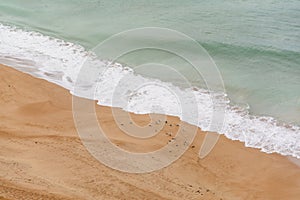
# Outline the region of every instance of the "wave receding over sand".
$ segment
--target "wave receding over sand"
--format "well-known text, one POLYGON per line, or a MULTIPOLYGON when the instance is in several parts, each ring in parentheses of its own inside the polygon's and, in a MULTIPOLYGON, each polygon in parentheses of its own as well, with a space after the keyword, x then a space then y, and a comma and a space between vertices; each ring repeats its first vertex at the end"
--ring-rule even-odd
POLYGON ((55 83, 67 89, 75 95, 97 100, 99 105, 108 106, 120 107, 125 110, 139 114, 154 113, 176 116, 189 123, 198 126, 204 131, 215 131, 210 129, 212 115, 214 111, 212 102, 218 102, 226 106, 223 128, 219 133, 224 134, 227 138, 244 142, 246 146, 260 149, 264 152, 269 153, 279 153, 283 155, 300 158, 300 127, 292 124, 285 124, 271 117, 263 116, 256 116, 249 113, 249 109, 235 105, 231 105, 227 95, 204 89, 193 87, 185 89, 180 88, 172 84, 149 78, 136 74, 132 68, 105 60, 100 60, 96 58, 93 52, 85 50, 82 46, 51 37, 35 32, 26 31, 13 27, 5 25, 0 25, 0 39, 1 43, 0 48, 0 62, 36 77, 55 83), (74 93, 73 88, 82 65, 86 60, 90 61, 89 65, 105 69, 105 72, 91 85, 83 85, 83 90, 79 93, 74 93), (176 102, 169 91, 175 91, 186 102, 190 102, 191 105, 197 105, 197 110, 189 110, 196 113, 190 116, 198 116, 198 119, 190 118, 186 117, 182 119, 182 112, 177 101, 176 102), (126 88, 135 88, 136 83, 148 85, 140 90, 126 90, 126 88), (118 86, 120 81, 125 77, 133 82, 126 82, 127 85, 118 86), (116 95, 115 88, 121 87, 116 95), (122 97, 116 101, 115 95, 122 97), (96 94, 89 91, 94 91, 97 86, 96 94), (163 87, 156 87, 155 85, 165 86, 163 87))

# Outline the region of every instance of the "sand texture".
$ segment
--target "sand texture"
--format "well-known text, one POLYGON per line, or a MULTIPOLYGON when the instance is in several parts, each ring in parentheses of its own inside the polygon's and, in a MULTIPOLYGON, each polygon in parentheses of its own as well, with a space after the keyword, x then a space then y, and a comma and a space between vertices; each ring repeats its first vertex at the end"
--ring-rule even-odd
MULTIPOLYGON (((112 169, 102 164, 87 151, 79 137, 75 128, 72 111, 72 98, 69 91, 46 81, 38 79, 4 66, 0 66, 0 199, 27 200, 34 199, 126 199, 131 200, 152 199, 168 199, 187 200, 194 199, 217 200, 233 200, 237 199, 246 200, 254 199, 267 200, 300 200, 300 168, 285 157, 275 154, 265 154, 256 149, 246 148, 243 143, 229 140, 222 136, 211 153, 203 159, 199 159, 198 155, 205 133, 198 130, 195 140, 182 157, 167 167, 151 173, 141 174, 133 174, 121 172, 112 169)), ((102 128, 114 144, 124 149, 135 152, 149 152, 160 148, 170 142, 180 126, 186 126, 186 132, 196 128, 183 123, 173 117, 166 117, 167 122, 159 134, 148 139, 137 139, 122 133, 120 126, 129 127, 133 125, 127 120, 115 123, 111 108, 97 106, 97 115, 102 128)), ((149 115, 130 115, 134 123, 147 126, 151 129, 156 125, 149 126, 149 115)), ((122 167, 128 165, 126 160, 116 156, 111 159, 120 160, 122 167)), ((118 115, 127 114, 119 109, 115 109, 118 115)))

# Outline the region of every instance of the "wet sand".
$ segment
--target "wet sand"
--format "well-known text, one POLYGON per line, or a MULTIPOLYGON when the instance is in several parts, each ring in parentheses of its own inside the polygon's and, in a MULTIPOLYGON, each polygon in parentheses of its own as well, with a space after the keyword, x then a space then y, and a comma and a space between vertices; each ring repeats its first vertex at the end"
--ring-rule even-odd
MULTIPOLYGON (((69 91, 46 81, 38 79, 4 66, 0 66, 0 147, 0 199, 131 199, 190 199, 233 200, 237 199, 286 200, 300 199, 300 168, 285 157, 275 154, 269 154, 263 153, 256 149, 246 148, 243 143, 229 140, 222 136, 211 153, 203 159, 198 158, 198 153, 206 133, 198 129, 196 138, 182 157, 169 166, 154 172, 143 174, 130 174, 111 169, 98 161, 87 151, 78 135, 73 121, 72 104, 72 98, 69 91)), ((140 115, 130 114, 131 120, 126 119, 115 122, 112 108, 96 106, 99 123, 107 135, 114 144, 128 151, 137 152, 149 152, 160 148, 171 142, 180 127, 185 126, 187 133, 196 128, 181 122, 176 117, 166 117, 167 124, 162 124, 162 128, 158 134, 148 139, 137 139, 124 133, 120 127, 130 128, 135 123, 146 127, 150 130, 160 125, 150 121, 149 115, 140 115)), ((111 159, 121 160, 121 164, 126 167, 129 163, 125 160, 117 156, 111 159)), ((118 109, 113 109, 120 116, 128 114, 118 109)))

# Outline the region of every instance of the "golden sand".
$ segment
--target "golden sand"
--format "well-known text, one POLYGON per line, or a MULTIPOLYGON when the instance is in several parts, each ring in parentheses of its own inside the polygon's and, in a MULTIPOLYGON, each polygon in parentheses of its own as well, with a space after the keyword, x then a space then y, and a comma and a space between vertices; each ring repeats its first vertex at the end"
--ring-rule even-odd
MULTIPOLYGON (((222 136, 211 153, 203 159, 199 159, 198 153, 205 134, 199 130, 193 143, 180 159, 167 167, 151 173, 143 174, 132 174, 117 171, 105 166, 90 155, 79 138, 74 125, 72 111, 72 97, 67 90, 43 80, 38 79, 4 66, 0 66, 0 147, 0 199, 126 199, 130 200, 139 199, 170 199, 187 200, 191 199, 232 200, 239 199, 248 200, 252 199, 271 200, 300 200, 300 168, 291 162, 285 157, 275 154, 265 154, 256 149, 245 148, 243 143, 229 140, 222 136)), ((176 131, 176 126, 165 126, 160 133, 148 140, 140 140, 124 134, 114 120, 111 108, 97 106, 97 111, 99 122, 113 143, 127 150, 139 152, 146 152, 155 150, 165 145, 176 131)), ((130 114, 134 122, 141 125, 149 124, 149 116, 130 114)), ((168 123, 173 124, 181 123, 176 117, 167 117, 168 123)), ((129 121, 124 121, 124 126, 128 126, 129 121)), ((122 163, 126 166, 126 160, 122 163)))

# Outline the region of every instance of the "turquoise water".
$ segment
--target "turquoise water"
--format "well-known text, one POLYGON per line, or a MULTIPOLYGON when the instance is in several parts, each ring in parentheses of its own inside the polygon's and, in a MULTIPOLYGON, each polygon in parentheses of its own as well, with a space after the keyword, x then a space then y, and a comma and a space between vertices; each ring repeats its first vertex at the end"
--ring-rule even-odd
MULTIPOLYGON (((16 0, 0 1, 0 23, 14 25, 23 29, 37 32, 81 45, 87 49, 91 49, 99 43, 112 35, 129 29, 153 26, 173 29, 184 33, 198 41, 210 54, 218 66, 223 78, 227 92, 232 102, 242 105, 249 105, 251 114, 272 116, 282 121, 300 124, 300 16, 300 1, 296 0, 286 1, 269 0, 261 1, 255 0, 243 1, 239 0, 225 1, 218 0, 206 1, 189 0, 185 1, 127 1, 68 0, 50 1, 16 0)), ((133 67, 141 62, 141 55, 133 55, 121 60, 133 67)), ((156 60, 158 62, 169 58, 157 55, 156 60)), ((197 84, 191 75, 191 81, 197 84)))

